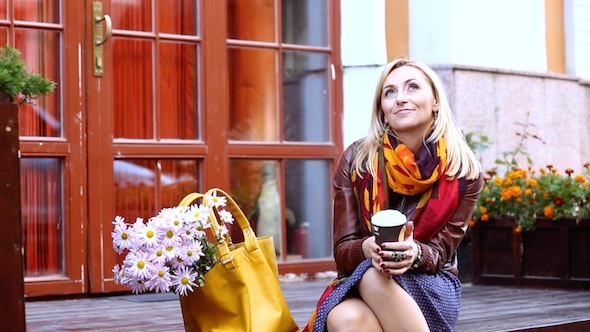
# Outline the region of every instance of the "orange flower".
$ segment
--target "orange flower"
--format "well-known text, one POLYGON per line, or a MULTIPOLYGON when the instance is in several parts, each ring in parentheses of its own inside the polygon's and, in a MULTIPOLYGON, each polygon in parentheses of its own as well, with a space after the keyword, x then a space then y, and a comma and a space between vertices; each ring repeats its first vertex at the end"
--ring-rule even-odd
POLYGON ((545 173, 546 175, 547 171, 545 168, 541 168, 540 171, 540 173, 544 175, 545 173))
POLYGON ((501 193, 501 199, 505 201, 508 200, 512 197, 511 192, 509 189, 503 189, 501 193))
POLYGON ((512 196, 516 197, 521 196, 523 192, 521 187, 517 186, 512 186, 511 188, 510 186, 510 191, 512 195, 512 196))
POLYGON ((522 232, 522 228, 519 226, 515 228, 514 230, 515 234, 516 232, 517 234, 522 232))
POLYGON ((527 181, 527 185, 533 187, 539 186, 538 185, 538 183, 536 179, 528 178, 527 181))
POLYGON ((487 208, 483 206, 479 206, 481 207, 479 209, 481 214, 486 214, 487 212, 487 208))
POLYGON ((569 168, 568 167, 565 171, 568 176, 570 176, 574 171, 573 169, 569 168))
POLYGON ((471 219, 468 223, 468 227, 472 227, 476 224, 475 220, 471 219))
POLYGON ((489 221, 489 214, 482 214, 481 219, 483 221, 489 221))
POLYGON ((503 181, 504 180, 500 177, 496 177, 494 178, 494 182, 497 186, 501 186, 503 181))
POLYGON ((517 179, 526 177, 527 171, 522 169, 517 169, 512 172, 509 173, 508 176, 509 177, 512 179, 517 179))
POLYGON ((585 183, 586 180, 584 176, 579 174, 574 177, 574 181, 578 183, 585 183))
POLYGON ((532 194, 532 190, 528 188, 526 189, 525 190, 525 195, 530 196, 532 194))
POLYGON ((551 219, 555 216, 555 212, 553 208, 549 205, 548 205, 544 207, 543 212, 544 216, 551 219))

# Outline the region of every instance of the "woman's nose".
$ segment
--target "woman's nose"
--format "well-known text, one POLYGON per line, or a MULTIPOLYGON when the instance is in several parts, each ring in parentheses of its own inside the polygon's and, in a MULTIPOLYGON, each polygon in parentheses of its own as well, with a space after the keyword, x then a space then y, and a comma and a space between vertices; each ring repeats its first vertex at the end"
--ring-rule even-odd
POLYGON ((405 103, 407 101, 406 94, 403 92, 401 91, 397 93, 396 98, 396 102, 399 104, 405 103))

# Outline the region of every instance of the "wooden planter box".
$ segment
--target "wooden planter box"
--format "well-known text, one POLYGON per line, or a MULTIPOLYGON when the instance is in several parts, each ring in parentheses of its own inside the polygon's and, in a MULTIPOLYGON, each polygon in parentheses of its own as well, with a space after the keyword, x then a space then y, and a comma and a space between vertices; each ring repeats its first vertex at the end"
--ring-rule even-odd
POLYGON ((485 285, 504 285, 534 287, 590 289, 590 219, 583 219, 578 222, 572 219, 557 220, 539 219, 535 231, 531 231, 518 233, 514 231, 516 222, 510 218, 485 222, 478 222, 472 229, 472 239, 473 283, 485 285))
POLYGON ((0 167, 0 210, 2 214, 0 244, 0 260, 4 270, 0 275, 0 298, 2 302, 2 308, 0 312, 0 331, 25 331, 25 310, 22 245, 20 190, 20 176, 19 143, 18 109, 16 104, 0 102, 0 159, 2 163, 0 167))

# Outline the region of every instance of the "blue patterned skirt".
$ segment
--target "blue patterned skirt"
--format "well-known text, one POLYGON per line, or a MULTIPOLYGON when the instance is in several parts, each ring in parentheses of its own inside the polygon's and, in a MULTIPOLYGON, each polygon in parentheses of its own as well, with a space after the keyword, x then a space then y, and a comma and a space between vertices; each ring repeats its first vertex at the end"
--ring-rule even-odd
MULTIPOLYGON (((453 274, 447 271, 441 271, 436 274, 408 273, 393 277, 398 283, 403 288, 412 296, 422 311, 431 331, 452 331, 458 319, 462 287, 458 278, 453 274)), ((372 266, 371 259, 367 259, 358 266, 351 276, 332 281, 320 298, 315 310, 303 331, 326 332, 326 323, 328 314, 336 305, 340 303, 361 278, 366 271, 372 266)))

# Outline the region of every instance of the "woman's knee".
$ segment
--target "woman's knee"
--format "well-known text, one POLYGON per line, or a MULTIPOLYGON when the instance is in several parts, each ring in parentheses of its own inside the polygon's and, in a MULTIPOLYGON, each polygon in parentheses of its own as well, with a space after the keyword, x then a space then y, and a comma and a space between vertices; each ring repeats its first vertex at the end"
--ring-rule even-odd
POLYGON ((345 331, 360 331, 364 330, 371 331, 381 331, 381 327, 376 317, 369 307, 362 301, 356 298, 351 298, 342 302, 333 308, 328 315, 327 322, 328 331, 336 331, 340 332, 345 331))
POLYGON ((388 291, 388 288, 394 286, 393 283, 397 284, 396 283, 382 274, 375 268, 369 268, 365 273, 361 279, 358 285, 360 292, 362 297, 374 295, 382 295, 383 293, 388 291))

